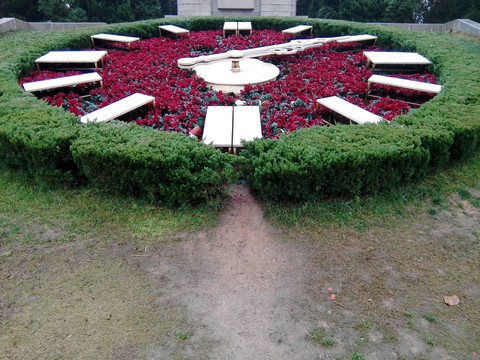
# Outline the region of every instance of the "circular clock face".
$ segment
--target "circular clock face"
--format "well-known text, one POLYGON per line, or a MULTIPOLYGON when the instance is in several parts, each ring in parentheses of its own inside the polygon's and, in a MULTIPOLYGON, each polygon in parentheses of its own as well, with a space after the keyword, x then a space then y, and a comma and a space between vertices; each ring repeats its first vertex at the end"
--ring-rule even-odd
MULTIPOLYGON (((275 76, 269 75, 274 80, 256 85, 246 85, 239 94, 228 93, 211 89, 207 83, 193 71, 180 69, 177 63, 178 59, 283 43, 282 33, 270 30, 254 31, 252 35, 223 37, 221 31, 210 31, 192 32, 190 37, 175 40, 167 38, 154 38, 141 41, 139 45, 130 50, 114 48, 108 50, 108 57, 103 68, 98 70, 103 80, 103 87, 96 85, 80 85, 73 87, 42 92, 37 95, 51 105, 61 106, 78 116, 82 116, 134 93, 138 92, 155 97, 156 107, 152 109, 142 109, 132 114, 126 121, 134 121, 141 126, 151 127, 160 130, 187 133, 198 125, 203 126, 207 106, 232 106, 239 100, 246 105, 261 105, 262 136, 266 138, 275 138, 280 135, 300 128, 325 125, 333 121, 331 114, 324 110, 315 113, 316 100, 331 96, 337 96, 389 120, 400 114, 407 113, 411 108, 407 101, 424 102, 432 97, 415 92, 379 86, 381 98, 364 103, 368 79, 372 74, 363 61, 363 50, 355 47, 359 44, 328 43, 321 47, 304 51, 293 55, 267 56, 259 59, 279 71, 275 76)), ((80 73, 74 72, 34 71, 19 83, 53 78, 80 73)), ((401 74, 403 78, 435 83, 435 76, 427 74, 401 74)))
POLYGON ((278 76, 280 72, 279 68, 273 64, 267 62, 263 62, 257 59, 244 59, 237 62, 225 61, 209 64, 195 66, 194 71, 200 77, 205 80, 207 86, 217 91, 221 91, 234 94, 241 97, 241 93, 245 85, 249 84, 252 85, 263 84, 270 81, 274 81, 278 76), (238 67, 234 68, 235 64, 238 67))

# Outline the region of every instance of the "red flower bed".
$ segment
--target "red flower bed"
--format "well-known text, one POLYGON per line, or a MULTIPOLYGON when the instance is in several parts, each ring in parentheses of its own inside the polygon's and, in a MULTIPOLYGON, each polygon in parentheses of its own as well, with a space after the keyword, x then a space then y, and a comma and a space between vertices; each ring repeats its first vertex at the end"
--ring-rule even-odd
MULTIPOLYGON (((103 88, 86 85, 74 87, 67 93, 55 91, 41 93, 42 99, 55 106, 61 106, 76 115, 83 115, 136 92, 155 96, 157 107, 136 119, 137 124, 167 131, 174 131, 186 133, 198 124, 202 126, 208 105, 233 105, 236 97, 208 89, 204 81, 192 71, 178 69, 177 58, 223 52, 229 50, 271 45, 283 42, 281 33, 269 30, 255 31, 251 36, 231 36, 223 39, 220 31, 191 32, 191 37, 174 40, 167 38, 155 38, 141 41, 139 49, 130 51, 110 50, 104 69, 99 70, 104 84, 103 88), (90 96, 85 98, 86 91, 90 96)), ((327 44, 321 48, 313 49, 291 56, 270 56, 262 59, 277 65, 280 69, 279 80, 256 86, 246 86, 239 98, 249 104, 257 104, 261 101, 262 127, 264 138, 275 138, 280 134, 301 128, 325 124, 321 116, 329 116, 323 109, 318 116, 314 115, 316 99, 336 95, 377 114, 389 120, 410 110, 410 106, 397 98, 407 101, 418 99, 419 93, 403 89, 399 90, 387 87, 379 87, 387 97, 364 105, 363 100, 367 85, 366 80, 373 74, 362 64, 362 51, 354 51, 353 44, 327 44)), ((44 71, 34 71, 20 83, 75 74, 78 72, 63 73, 44 71)), ((431 82, 435 82, 434 75, 401 75, 402 78, 431 82)), ((422 101, 429 100, 423 94, 422 101)))

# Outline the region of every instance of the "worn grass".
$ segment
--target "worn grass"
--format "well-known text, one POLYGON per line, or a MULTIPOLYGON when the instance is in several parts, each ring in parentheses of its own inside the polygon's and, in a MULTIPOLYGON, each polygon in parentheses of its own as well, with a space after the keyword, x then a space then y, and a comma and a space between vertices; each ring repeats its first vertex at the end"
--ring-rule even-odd
POLYGON ((167 342, 175 344, 180 341, 175 334, 187 327, 183 308, 161 303, 155 300, 163 290, 135 266, 132 260, 136 256, 144 256, 146 250, 175 240, 180 233, 210 226, 216 219, 216 211, 205 207, 168 209, 134 199, 118 198, 90 188, 68 189, 50 189, 32 183, 14 171, 0 167, 0 306, 0 357, 8 359, 140 359, 145 357, 147 349, 164 346, 167 342))
POLYGON ((1 259, 3 268, 8 271, 8 279, 2 279, 2 321, 0 325, 0 353, 7 359, 137 359, 145 355, 145 349, 152 345, 163 346, 176 330, 183 326, 182 309, 175 309, 165 304, 157 304, 155 300, 158 290, 153 287, 149 281, 133 269, 127 262, 107 256, 100 260, 97 256, 86 256, 85 251, 72 247, 65 247, 61 252, 51 253, 15 250, 8 258, 1 259))
POLYGON ((29 243, 62 242, 90 238, 97 242, 128 238, 130 242, 139 241, 147 244, 153 242, 164 241, 176 236, 178 232, 195 230, 215 223, 217 211, 208 207, 183 207, 179 209, 166 208, 131 198, 120 198, 91 188, 63 189, 51 189, 32 183, 20 174, 0 167, 0 239, 3 244, 14 242, 29 243))
POLYGON ((480 198, 471 194, 469 189, 480 189, 480 154, 477 154, 470 159, 454 162, 441 169, 436 169, 423 181, 368 196, 343 199, 337 198, 321 201, 317 200, 300 204, 291 204, 275 202, 266 202, 264 206, 267 218, 280 227, 290 229, 295 226, 299 232, 310 232, 320 228, 325 228, 333 226, 347 226, 359 231, 363 231, 369 227, 378 226, 388 227, 397 224, 399 219, 415 217, 419 210, 435 215, 442 209, 451 205, 447 200, 449 195, 457 192, 461 198, 468 199, 473 206, 480 207, 480 198))
MULTIPOLYGON (((8 359, 69 359, 73 358, 136 359, 146 358, 152 348, 167 348, 179 354, 187 347, 196 325, 189 323, 185 309, 174 304, 156 301, 166 289, 161 281, 154 281, 137 266, 147 247, 160 249, 164 245, 216 223, 217 210, 202 207, 173 210, 131 199, 115 197, 90 188, 66 189, 49 189, 31 183, 16 172, 2 168, 0 174, 0 284, 2 296, 0 303, 0 354, 8 359)), ((468 212, 470 206, 478 210, 480 198, 480 154, 468 160, 453 164, 430 175, 426 181, 370 197, 307 203, 295 206, 269 203, 264 204, 271 221, 285 228, 285 242, 298 237, 319 243, 319 259, 314 265, 324 269, 318 286, 328 283, 338 289, 337 302, 349 310, 340 307, 328 317, 332 326, 327 336, 318 336, 319 351, 343 352, 344 358, 361 358, 381 347, 394 347, 409 339, 414 339, 418 357, 433 358, 448 348, 462 359, 478 350, 480 332, 474 285, 479 281, 477 268, 480 233, 470 234, 442 233, 431 239, 426 235, 430 229, 421 227, 447 211, 468 212), (462 306, 446 309, 442 296, 457 293, 462 299, 462 306), (348 352, 340 346, 342 338, 349 334, 356 340, 348 352)), ((319 292, 312 283, 312 292, 319 292)))
POLYGON ((362 358, 362 354, 373 353, 390 348, 401 358, 434 359, 447 359, 449 354, 458 359, 469 359, 480 347, 478 301, 480 235, 477 222, 480 206, 480 154, 467 160, 451 164, 430 174, 425 181, 371 196, 348 199, 331 199, 327 201, 314 201, 299 205, 272 203, 265 203, 266 213, 272 222, 284 229, 285 241, 292 238, 315 243, 318 248, 315 265, 322 270, 322 276, 312 283, 312 294, 323 294, 326 283, 337 291, 337 301, 341 306, 328 317, 332 339, 338 340, 349 336, 358 339, 349 358, 362 358), (443 295, 456 294, 463 300, 459 307, 447 307, 443 301, 443 295), (408 344, 407 348, 402 348, 402 344, 408 344))

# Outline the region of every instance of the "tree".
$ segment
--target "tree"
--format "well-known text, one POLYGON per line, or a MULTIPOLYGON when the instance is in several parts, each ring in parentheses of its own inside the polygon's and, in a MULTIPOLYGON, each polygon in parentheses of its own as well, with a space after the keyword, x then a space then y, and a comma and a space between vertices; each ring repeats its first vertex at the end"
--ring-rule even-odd
POLYGON ((309 17, 313 18, 320 17, 318 13, 319 9, 323 6, 324 6, 324 1, 322 0, 313 0, 308 4, 308 8, 307 13, 309 17))
POLYGON ((137 4, 133 7, 135 18, 136 20, 140 20, 156 18, 160 18, 164 15, 160 1, 156 0, 146 0, 142 1, 136 1, 137 4))
POLYGON ((38 0, 0 0, 0 18, 5 17, 14 17, 22 20, 29 21, 35 21, 41 19, 41 14, 38 13, 38 0))
POLYGON ((310 1, 308 0, 298 0, 296 3, 296 15, 299 16, 303 16, 308 15, 308 10, 310 3, 310 1))
POLYGON ((100 2, 96 0, 79 0, 78 3, 79 7, 83 9, 86 13, 88 21, 101 22, 109 22, 112 12, 109 6, 100 2))
POLYGON ((164 14, 175 15, 177 14, 177 0, 162 0, 160 1, 164 14))
POLYGON ((416 21, 418 13, 419 15, 424 0, 312 0, 308 8, 308 13, 310 17, 316 17, 338 19, 363 22, 378 22, 382 21, 397 22, 411 22, 416 21))
POLYGON ((337 11, 333 8, 329 6, 322 6, 317 12, 317 17, 327 19, 338 19, 339 17, 338 11, 337 11))
POLYGON ((62 0, 39 0, 38 5, 38 10, 43 16, 43 20, 59 21, 64 22, 62 21, 67 21, 69 16, 70 10, 69 6, 62 0))
POLYGON ((48 20, 57 21, 100 21, 109 23, 116 22, 122 22, 164 17, 164 13, 171 14, 177 14, 177 0, 69 0, 0 0, 0 17, 15 17, 23 20, 30 21, 48 20))
POLYGON ((75 0, 39 0, 38 7, 38 12, 43 15, 43 20, 48 20, 62 22, 78 22, 89 21, 86 13, 78 4, 75 0))
POLYGON ((442 23, 461 18, 468 18, 476 21, 480 21, 480 1, 476 0, 426 0, 423 8, 424 10, 425 21, 435 23, 437 22, 442 23))
POLYGON ((109 23, 121 22, 125 22, 163 17, 164 14, 162 4, 166 0, 137 0, 133 1, 129 0, 78 0, 78 6, 84 10, 89 21, 101 21, 109 23))
POLYGON ((338 12, 339 18, 346 20, 363 22, 367 22, 382 21, 384 15, 388 0, 366 0, 358 1, 344 0, 340 0, 338 12))
POLYGON ((338 10, 339 0, 312 0, 308 8, 308 13, 309 17, 330 18, 334 18, 332 19, 338 18, 338 10))
POLYGON ((389 0, 385 12, 385 16, 384 21, 396 22, 401 23, 407 23, 416 22, 417 16, 421 10, 422 4, 421 0, 389 0))
POLYGON ((363 22, 376 21, 381 21, 387 4, 387 0, 361 0, 357 1, 351 0, 315 0, 310 3, 308 12, 309 16, 316 17, 336 19, 340 19, 363 22))
POLYGON ((88 18, 86 12, 82 8, 78 7, 77 7, 73 9, 72 9, 69 16, 69 20, 73 22, 87 22, 88 20, 88 18))
POLYGON ((132 8, 130 0, 127 0, 121 3, 116 7, 110 22, 130 22, 135 20, 135 16, 132 8))

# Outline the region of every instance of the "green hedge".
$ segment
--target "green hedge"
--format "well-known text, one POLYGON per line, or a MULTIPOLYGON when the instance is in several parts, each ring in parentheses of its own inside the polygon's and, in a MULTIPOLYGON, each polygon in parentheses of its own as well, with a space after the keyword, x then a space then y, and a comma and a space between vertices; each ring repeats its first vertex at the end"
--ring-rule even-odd
POLYGON ((78 137, 73 143, 71 149, 76 163, 91 182, 116 192, 144 197, 151 201, 161 201, 170 205, 180 203, 208 201, 215 200, 224 192, 224 181, 233 177, 232 157, 218 151, 212 147, 204 146, 196 141, 178 133, 161 132, 151 129, 144 129, 134 124, 129 125, 119 122, 113 122, 109 124, 93 124, 81 130, 78 137))
POLYGON ((9 95, 5 94, 0 97, 0 151, 3 161, 10 166, 25 170, 38 181, 52 184, 67 182, 71 183, 79 181, 82 177, 74 163, 70 149, 71 142, 77 137, 79 125, 73 114, 66 113, 63 109, 49 106, 39 101, 30 94, 21 93, 9 95))
POLYGON ((224 195, 224 183, 236 176, 244 176, 260 197, 300 200, 324 195, 369 193, 422 177, 433 167, 443 165, 451 160, 469 156, 478 149, 480 141, 480 43, 449 34, 413 32, 354 22, 312 19, 255 17, 241 20, 251 20, 254 29, 282 29, 301 23, 313 25, 315 36, 369 33, 378 36, 378 44, 387 49, 418 51, 433 61, 432 69, 444 86, 443 91, 431 101, 407 115, 399 117, 389 126, 338 126, 334 128, 319 127, 303 130, 283 136, 278 140, 259 140, 247 145, 241 156, 233 157, 192 141, 181 135, 162 133, 134 126, 121 126, 117 123, 83 126, 70 114, 48 105, 23 91, 18 85, 18 78, 33 70, 34 59, 53 49, 75 49, 89 47, 91 33, 108 32, 138 36, 144 39, 158 36, 158 24, 172 23, 195 31, 221 28, 225 20, 238 20, 233 18, 205 17, 164 19, 110 25, 82 30, 37 32, 25 31, 8 33, 0 36, 0 158, 8 165, 23 169, 38 180, 52 183, 88 181, 117 191, 171 204, 175 203, 207 201, 224 195), (245 164, 240 171, 234 172, 237 163, 245 164))
POLYGON ((422 178, 428 171, 429 152, 421 146, 421 141, 406 128, 385 124, 381 125, 350 126, 342 125, 326 128, 303 129, 284 136, 278 140, 256 141, 247 144, 243 155, 250 159, 249 165, 246 169, 247 180, 262 197, 283 199, 304 200, 314 197, 329 195, 352 195, 360 193, 371 193, 410 181, 422 178))

